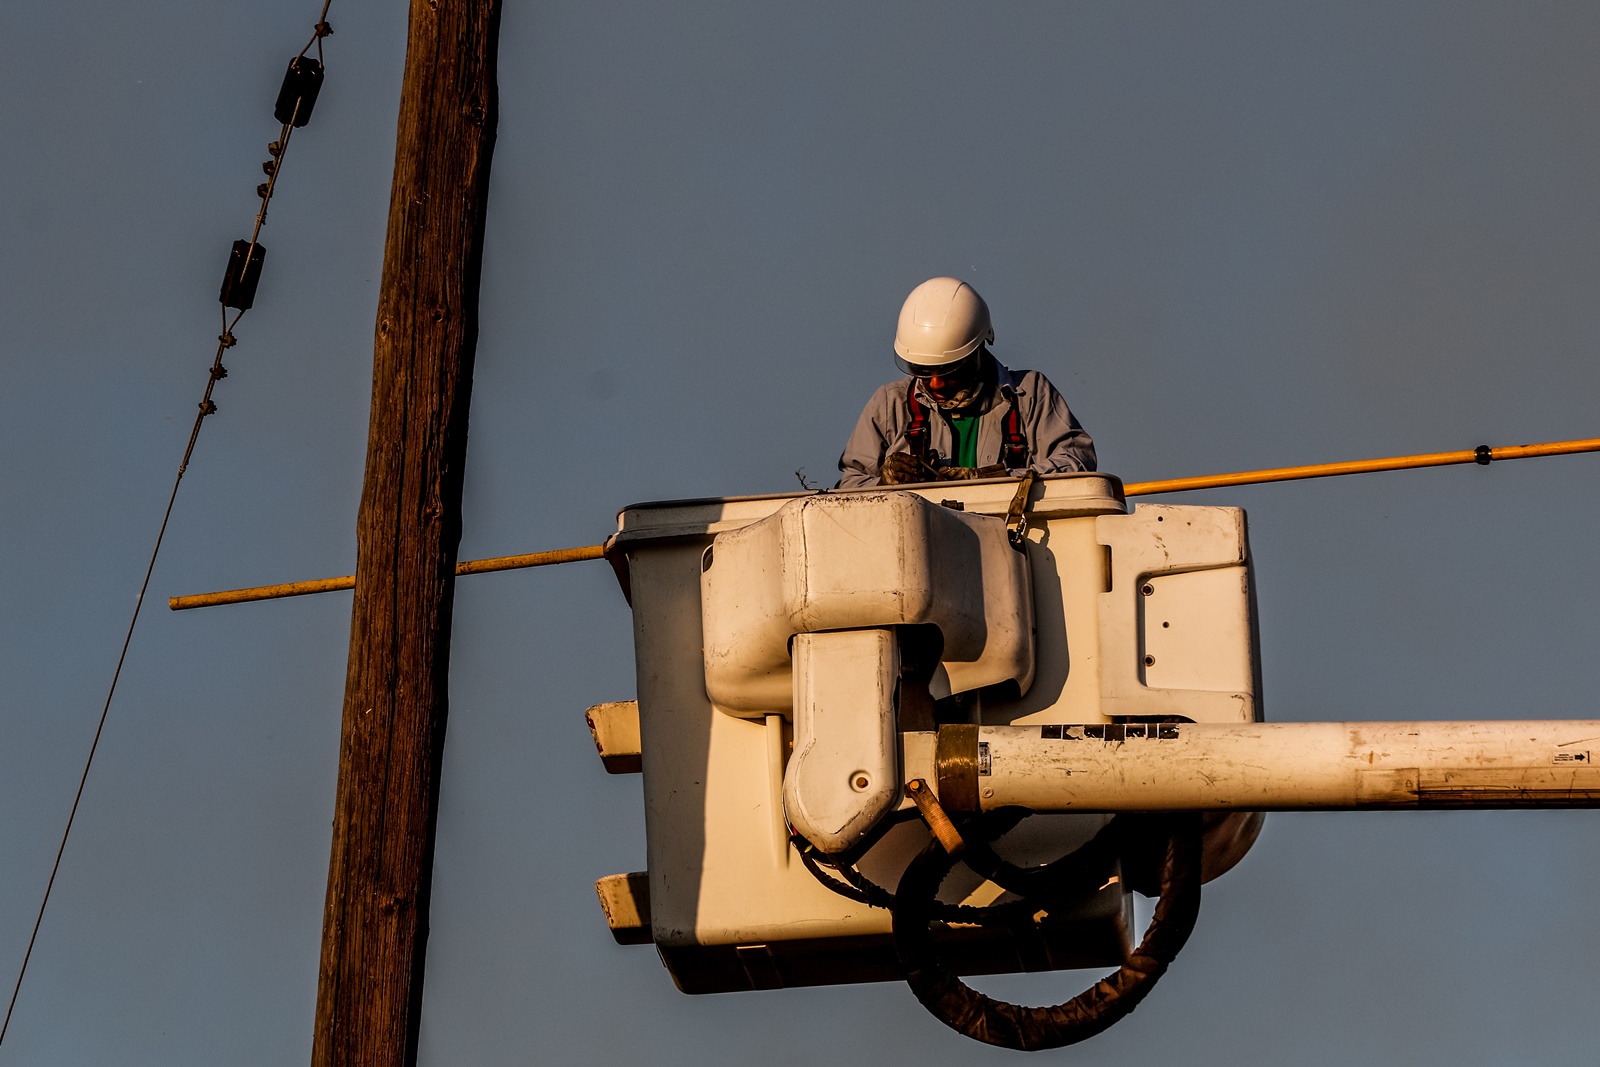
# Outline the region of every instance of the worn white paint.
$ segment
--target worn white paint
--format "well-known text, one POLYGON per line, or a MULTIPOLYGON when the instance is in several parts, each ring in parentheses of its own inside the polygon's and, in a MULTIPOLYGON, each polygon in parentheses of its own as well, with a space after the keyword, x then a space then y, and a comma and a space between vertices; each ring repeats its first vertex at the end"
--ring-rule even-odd
POLYGON ((1011 548, 1001 517, 946 508, 913 492, 882 491, 809 495, 788 501, 767 518, 719 535, 702 559, 701 594, 706 690, 718 706, 732 713, 756 716, 792 708, 790 639, 796 634, 922 624, 937 625, 945 640, 937 697, 1013 680, 1025 693, 1032 681, 1034 636, 1027 557, 1011 548))
MULTIPOLYGON (((784 967, 784 946, 834 953, 825 981, 861 981, 868 942, 889 934, 889 915, 830 893, 792 856, 778 783, 793 763, 786 736, 798 689, 789 650, 794 634, 876 630, 920 620, 949 627, 944 671, 951 691, 1010 678, 1018 684, 1009 697, 985 689, 974 713, 988 726, 1109 722, 1111 714, 1157 714, 1182 706, 1197 718, 1239 723, 1258 716, 1243 513, 1221 508, 1165 508, 1160 524, 1129 513, 1115 479, 1097 474, 1042 478, 1034 487, 1025 557, 1003 541, 1003 518, 1018 484, 1012 480, 949 483, 904 489, 646 504, 624 509, 607 552, 632 589, 652 936, 677 978, 698 989, 742 987, 725 965, 732 951, 757 985, 757 972, 784 967), (1159 691, 1146 684, 1146 579, 1213 571, 1221 576, 1163 585, 1159 600, 1184 621, 1162 653, 1189 668, 1147 678, 1173 687, 1159 691), (1161 551, 1138 547, 1154 530, 1161 535, 1161 551), (1206 667, 1220 652, 1228 668, 1206 667)), ((816 688, 815 709, 849 704, 863 738, 814 755, 827 778, 842 770, 869 770, 873 789, 881 782, 882 701, 879 683, 841 676, 831 697, 816 688)), ((1132 904, 1119 882, 1069 916, 1074 931, 1052 949, 1053 966, 1097 966, 1126 949, 1132 904)), ((1031 820, 1007 844, 1008 854, 1023 862, 1052 859, 1092 836, 1103 815, 1067 815, 1031 820)), ((860 861, 866 875, 890 888, 928 835, 918 822, 891 829, 860 861)), ((1206 839, 1208 877, 1225 869, 1253 840, 1259 817, 1240 811, 1216 821, 1206 839)), ((895 791, 932 757, 932 734, 898 733, 891 748, 895 791)), ((946 886, 951 900, 993 891, 959 869, 946 886)), ((808 685, 831 684, 817 643, 809 641, 808 685)), ((806 744, 795 721, 796 751, 806 744)))
POLYGON ((902 789, 898 768, 894 700, 901 666, 894 632, 889 629, 860 629, 798 634, 793 638, 794 750, 783 779, 783 806, 791 827, 826 853, 842 852, 858 843, 898 803, 902 789))
POLYGON ((1053 731, 1038 728, 988 727, 980 730, 980 744, 987 746, 990 774, 979 778, 980 804, 987 809, 1018 805, 1042 811, 1247 810, 1260 811, 1446 808, 1600 807, 1600 721, 1484 721, 1480 722, 1228 723, 1181 724, 1132 730, 1111 741, 1086 735, 1082 727, 1053 731))
POLYGON ((1248 549, 1243 510, 1235 508, 1141 504, 1131 515, 1103 517, 1096 522, 1097 537, 1110 551, 1110 587, 1099 596, 1098 626, 1102 646, 1115 651, 1100 660, 1100 711, 1109 716, 1179 716, 1198 721, 1255 721, 1261 719, 1253 682, 1256 655, 1250 635, 1248 549), (1179 630, 1162 632, 1161 621, 1181 620, 1179 630))

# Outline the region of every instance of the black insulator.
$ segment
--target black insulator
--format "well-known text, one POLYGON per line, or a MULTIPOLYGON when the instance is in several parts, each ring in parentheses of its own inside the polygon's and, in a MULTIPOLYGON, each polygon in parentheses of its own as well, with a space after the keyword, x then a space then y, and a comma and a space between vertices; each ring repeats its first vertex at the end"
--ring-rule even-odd
POLYGON ((1475 450, 1475 462, 1480 465, 1488 465, 1493 461, 1492 448, 1487 445, 1479 445, 1475 450))
POLYGON ((324 73, 322 64, 314 58, 300 56, 290 61, 275 107, 274 116, 279 123, 290 124, 297 128, 307 125, 323 80, 324 73))
POLYGON ((220 301, 224 306, 243 311, 251 309, 260 278, 265 251, 262 245, 238 239, 233 244, 225 277, 220 291, 220 301))

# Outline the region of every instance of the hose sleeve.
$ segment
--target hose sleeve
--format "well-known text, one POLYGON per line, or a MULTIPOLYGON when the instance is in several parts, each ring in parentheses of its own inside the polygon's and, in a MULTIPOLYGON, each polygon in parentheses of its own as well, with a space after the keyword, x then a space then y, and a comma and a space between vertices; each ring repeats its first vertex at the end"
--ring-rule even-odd
POLYGON ((964 1035, 992 1045, 1026 1051, 1063 1047, 1099 1034, 1130 1013, 1148 993, 1189 938, 1198 915, 1201 886, 1200 854, 1201 824, 1197 814, 1167 816, 1167 838, 1159 869, 1160 895, 1152 921, 1140 943, 1118 970, 1067 1002, 1048 1007, 1028 1007, 997 1000, 969 987, 937 955, 930 930, 936 894, 957 860, 933 842, 908 865, 895 894, 893 928, 900 965, 915 996, 934 1016, 964 1035))

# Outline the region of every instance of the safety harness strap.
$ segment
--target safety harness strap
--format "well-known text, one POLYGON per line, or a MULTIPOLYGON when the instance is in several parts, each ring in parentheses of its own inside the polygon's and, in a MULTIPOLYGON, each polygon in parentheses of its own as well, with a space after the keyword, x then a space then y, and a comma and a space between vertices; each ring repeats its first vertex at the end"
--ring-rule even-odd
POLYGON ((912 378, 908 381, 906 397, 910 420, 905 434, 912 457, 921 463, 927 459, 929 430, 926 407, 916 397, 916 379, 912 378))
MULTIPOLYGON (((1008 406, 1002 425, 1003 439, 999 462, 1010 471, 1029 467, 1030 452, 1026 435, 1023 431, 1016 390, 1004 385, 1000 387, 1008 406)), ((916 395, 916 379, 912 378, 907 382, 906 402, 910 420, 906 430, 906 437, 911 456, 920 462, 927 460, 929 435, 927 408, 916 395)))
POLYGON ((1008 409, 1003 424, 1004 438, 1000 461, 1008 470, 1016 470, 1029 466, 1029 450, 1026 436, 1022 430, 1017 395, 1014 389, 1008 386, 1003 386, 1002 391, 1008 402, 1008 409))

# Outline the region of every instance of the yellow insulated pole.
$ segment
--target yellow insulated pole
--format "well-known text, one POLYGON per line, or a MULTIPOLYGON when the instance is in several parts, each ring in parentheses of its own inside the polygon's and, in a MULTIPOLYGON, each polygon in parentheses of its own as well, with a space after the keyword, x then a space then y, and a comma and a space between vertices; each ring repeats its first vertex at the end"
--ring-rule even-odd
POLYGON ((1125 484, 1125 496, 1143 495, 1396 470, 1472 463, 1487 464, 1497 461, 1600 451, 1600 438, 1492 448, 1484 445, 1474 449, 1251 471, 1125 484))
MULTIPOLYGON (((1130 483, 1124 486, 1125 497, 1398 470, 1473 463, 1486 464, 1506 460, 1584 453, 1600 452, 1600 438, 1543 443, 1431 453, 1130 483)), ((339 577, 168 598, 171 611, 295 596, 353 588, 354 576, 339 577)), ((461 562, 455 571, 459 575, 542 566, 602 558, 603 546, 593 545, 521 555, 461 562)))
MULTIPOLYGON (((354 588, 354 576, 337 577, 169 598, 169 608, 174 611, 202 607, 305 595, 354 588)), ((514 556, 459 562, 455 568, 458 575, 543 566, 601 558, 604 546, 594 545, 514 556)))

